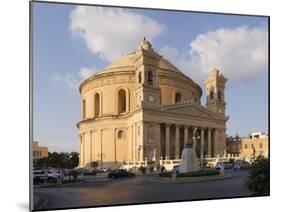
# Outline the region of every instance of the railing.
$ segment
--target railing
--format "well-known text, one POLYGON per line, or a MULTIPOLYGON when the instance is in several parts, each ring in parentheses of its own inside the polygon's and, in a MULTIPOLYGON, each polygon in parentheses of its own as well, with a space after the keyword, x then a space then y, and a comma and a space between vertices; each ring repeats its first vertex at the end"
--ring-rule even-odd
MULTIPOLYGON (((204 166, 212 167, 215 167, 217 162, 223 162, 228 161, 231 159, 236 160, 245 159, 240 157, 228 154, 224 156, 219 157, 221 156, 218 155, 217 157, 206 157, 202 159, 198 159, 198 161, 200 164, 201 167, 204 163, 204 166)), ((172 170, 174 166, 179 165, 181 160, 180 159, 176 159, 166 160, 161 158, 159 161, 159 163, 161 167, 165 167, 166 170, 172 170)), ((122 165, 122 168, 127 169, 134 168, 138 168, 141 166, 147 167, 148 166, 150 162, 148 161, 137 161, 133 162, 127 162, 122 165)))

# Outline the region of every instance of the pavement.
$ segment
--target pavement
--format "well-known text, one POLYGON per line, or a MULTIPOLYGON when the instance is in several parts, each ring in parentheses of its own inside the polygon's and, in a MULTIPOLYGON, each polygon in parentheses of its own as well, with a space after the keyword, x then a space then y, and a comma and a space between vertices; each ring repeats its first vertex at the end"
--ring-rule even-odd
POLYGON ((233 176, 230 178, 224 179, 217 181, 212 181, 185 183, 165 183, 157 182, 158 176, 150 173, 144 176, 139 174, 135 177, 131 178, 117 179, 110 179, 102 176, 95 178, 87 178, 84 182, 80 183, 67 184, 63 186, 59 186, 39 188, 34 188, 34 195, 47 200, 46 205, 36 205, 42 209, 55 209, 98 206, 143 203, 167 202, 176 201, 182 201, 208 199, 219 198, 252 196, 252 194, 245 186, 244 182, 249 173, 248 171, 235 171, 229 170, 225 173, 233 176))

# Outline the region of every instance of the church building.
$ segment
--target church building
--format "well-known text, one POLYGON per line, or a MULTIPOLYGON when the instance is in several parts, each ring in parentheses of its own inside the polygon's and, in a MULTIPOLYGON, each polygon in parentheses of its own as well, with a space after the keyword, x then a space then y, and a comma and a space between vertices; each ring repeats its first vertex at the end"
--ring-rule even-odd
POLYGON ((102 167, 117 167, 124 163, 138 165, 145 163, 155 163, 161 160, 179 160, 185 143, 190 143, 195 150, 198 158, 223 156, 226 148, 226 123, 228 118, 225 114, 226 103, 224 98, 226 78, 216 69, 211 71, 205 82, 205 86, 207 98, 206 105, 201 105, 202 89, 201 87, 153 49, 151 43, 144 38, 134 52, 121 57, 105 68, 82 82, 79 88, 81 95, 81 119, 77 125, 79 133, 80 161, 78 166, 83 167, 97 161, 102 167))

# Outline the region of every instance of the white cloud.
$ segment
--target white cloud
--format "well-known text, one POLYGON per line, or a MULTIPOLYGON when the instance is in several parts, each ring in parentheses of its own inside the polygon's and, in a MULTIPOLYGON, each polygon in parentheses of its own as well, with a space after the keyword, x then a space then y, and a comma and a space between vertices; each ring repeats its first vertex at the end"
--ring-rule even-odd
POLYGON ((137 13, 131 12, 125 9, 96 7, 78 6, 73 10, 70 16, 70 29, 73 33, 82 37, 85 41, 88 48, 93 52, 100 55, 99 56, 103 59, 110 62, 122 55, 132 51, 136 48, 136 44, 139 43, 142 38, 145 37, 151 41, 158 36, 164 31, 165 26, 152 19, 137 13))
POLYGON ((84 80, 92 75, 96 72, 96 68, 90 68, 82 67, 79 72, 78 75, 80 76, 81 80, 84 80))
POLYGON ((196 81, 201 82, 206 78, 212 69, 217 68, 228 78, 232 81, 252 78, 259 73, 267 70, 268 56, 268 34, 266 28, 262 27, 251 28, 246 26, 242 26, 234 29, 226 28, 222 28, 199 35, 190 43, 190 47, 187 47, 185 51, 180 51, 177 49, 166 46, 159 50, 162 54, 173 62, 188 75, 196 81))
POLYGON ((55 81, 61 81, 65 83, 68 87, 72 89, 77 90, 81 82, 86 79, 92 75, 96 72, 96 68, 90 68, 82 67, 79 71, 77 75, 71 74, 60 75, 56 73, 52 75, 52 79, 55 81))

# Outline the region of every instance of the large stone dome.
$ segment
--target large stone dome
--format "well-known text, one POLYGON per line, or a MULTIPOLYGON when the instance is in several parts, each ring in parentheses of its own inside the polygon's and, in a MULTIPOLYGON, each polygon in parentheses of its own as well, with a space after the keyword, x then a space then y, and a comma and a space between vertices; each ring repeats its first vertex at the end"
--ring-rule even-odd
POLYGON ((99 71, 87 79, 82 82, 80 86, 80 92, 83 85, 84 85, 98 77, 106 76, 108 75, 115 74, 134 73, 136 69, 135 68, 135 59, 136 61, 138 51, 142 48, 147 50, 147 49, 152 51, 159 56, 160 59, 158 64, 159 74, 168 76, 167 75, 178 78, 184 81, 192 86, 197 90, 199 90, 200 96, 202 93, 201 87, 190 78, 187 76, 174 65, 169 61, 161 55, 160 55, 152 49, 151 44, 147 41, 145 40, 141 42, 141 43, 135 51, 127 55, 124 55, 114 61, 109 65, 103 69, 99 71))
MULTIPOLYGON (((115 72, 119 70, 125 71, 123 70, 133 70, 135 65, 134 66, 134 62, 136 55, 136 53, 134 52, 127 55, 123 56, 114 61, 108 66, 102 70, 95 74, 97 75, 105 73, 115 72)), ((159 63, 159 68, 164 70, 177 72, 182 74, 182 72, 166 59, 163 57, 162 57, 159 63)))

